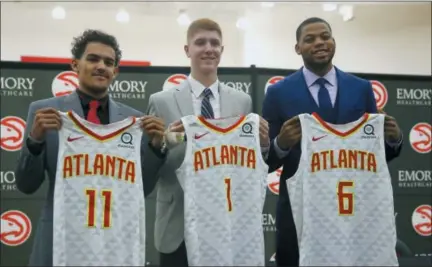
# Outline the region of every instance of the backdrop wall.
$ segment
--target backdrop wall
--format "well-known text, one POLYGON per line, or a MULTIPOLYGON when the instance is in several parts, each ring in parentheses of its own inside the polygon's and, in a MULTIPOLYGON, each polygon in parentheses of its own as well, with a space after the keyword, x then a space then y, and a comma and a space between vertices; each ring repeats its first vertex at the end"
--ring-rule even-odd
MULTIPOLYGON (((50 65, 1 62, 1 76, 0 80, 1 92, 1 204, 1 266, 25 266, 28 261, 41 208, 44 203, 47 186, 47 181, 34 195, 25 195, 16 190, 14 170, 19 151, 25 138, 23 134, 29 105, 32 101, 61 95, 75 90, 78 83, 75 73, 71 72, 68 65, 50 65)), ((359 75, 373 82, 378 106, 385 108, 386 112, 396 117, 404 133, 404 146, 401 156, 390 164, 394 190, 397 230, 400 243, 398 250, 405 256, 414 255, 418 257, 432 256, 431 217, 431 138, 431 78, 418 76, 372 75, 359 75)), ((118 77, 109 88, 111 97, 144 112, 151 94, 177 85, 185 79, 190 69, 179 67, 123 67, 118 77)), ((267 87, 293 71, 290 70, 264 69, 252 67, 248 68, 221 68, 219 72, 220 80, 238 90, 242 90, 252 96, 255 112, 261 113, 261 105, 267 87)), ((280 170, 268 175, 268 190, 263 217, 266 247, 266 258, 269 266, 274 265, 275 239, 275 208, 278 195, 280 170)), ((158 255, 155 250, 153 237, 155 206, 155 197, 154 193, 146 200, 147 224, 147 258, 150 264, 158 264, 158 255)))
POLYGON ((341 16, 336 12, 324 12, 320 3, 308 4, 291 2, 276 4, 274 8, 262 8, 260 2, 242 3, 149 3, 104 3, 100 2, 60 3, 66 10, 66 20, 52 20, 51 11, 58 3, 50 2, 1 2, 1 60, 19 60, 21 55, 69 57, 72 38, 88 28, 102 29, 116 36, 127 60, 150 60, 154 66, 188 66, 189 62, 183 51, 186 28, 179 25, 176 20, 179 8, 186 8, 191 19, 209 17, 220 23, 223 31, 225 48, 221 63, 222 67, 247 67, 254 63, 257 67, 295 69, 302 65, 302 59, 294 51, 296 28, 301 21, 312 16, 319 16, 327 20, 332 26, 337 44, 337 50, 334 63, 342 69, 352 72, 427 75, 431 74, 431 3, 354 3, 355 20, 343 23, 341 16), (122 7, 130 13, 130 22, 126 24, 118 23, 115 19, 116 13, 122 7), (235 22, 242 16, 248 22, 244 30, 238 29, 235 22))

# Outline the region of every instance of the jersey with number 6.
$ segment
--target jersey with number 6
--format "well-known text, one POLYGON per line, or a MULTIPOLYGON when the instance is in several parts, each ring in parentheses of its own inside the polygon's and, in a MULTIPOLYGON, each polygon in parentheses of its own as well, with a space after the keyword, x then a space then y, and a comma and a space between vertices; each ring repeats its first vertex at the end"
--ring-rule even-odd
POLYGON ((187 116, 182 118, 187 138, 187 143, 184 161, 177 171, 177 176, 184 192, 185 241, 189 266, 265 266, 264 241, 262 223, 262 213, 266 191, 266 180, 268 168, 261 155, 259 136, 259 116, 253 113, 248 115, 214 120, 206 120, 201 117, 187 116))
POLYGON ((297 173, 286 181, 297 233, 300 255, 300 266, 329 266, 333 265, 344 266, 398 266, 396 254, 396 233, 392 184, 385 156, 384 123, 385 116, 380 114, 366 114, 356 121, 342 125, 333 125, 325 122, 316 114, 303 114, 299 116, 302 130, 301 155, 297 173))
POLYGON ((53 266, 145 266, 145 209, 143 185, 141 171, 140 152, 142 132, 139 125, 139 121, 132 117, 107 125, 97 125, 84 120, 71 111, 67 113, 60 113, 63 124, 59 134, 59 149, 54 194, 53 253, 53 266))

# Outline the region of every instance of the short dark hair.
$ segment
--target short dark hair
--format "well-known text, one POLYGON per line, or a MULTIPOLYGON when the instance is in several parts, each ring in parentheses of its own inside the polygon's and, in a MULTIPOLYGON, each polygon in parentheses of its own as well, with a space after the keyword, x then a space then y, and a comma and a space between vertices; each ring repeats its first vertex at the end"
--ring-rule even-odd
POLYGON ((305 20, 297 27, 296 34, 296 41, 298 42, 300 38, 302 31, 304 27, 310 24, 317 23, 323 23, 327 25, 331 33, 332 30, 331 27, 329 23, 323 19, 316 17, 312 17, 305 20))
POLYGON ((115 64, 118 65, 122 56, 122 53, 119 47, 117 40, 114 36, 108 34, 102 31, 89 29, 85 31, 79 36, 73 38, 72 47, 71 52, 74 58, 77 59, 81 58, 84 53, 86 48, 89 43, 94 42, 100 43, 104 44, 113 48, 115 52, 115 64))

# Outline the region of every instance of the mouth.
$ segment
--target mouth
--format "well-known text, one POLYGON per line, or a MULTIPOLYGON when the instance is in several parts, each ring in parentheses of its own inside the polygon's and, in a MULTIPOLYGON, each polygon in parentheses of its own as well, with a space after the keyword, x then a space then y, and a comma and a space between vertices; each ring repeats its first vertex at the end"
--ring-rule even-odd
POLYGON ((326 49, 319 49, 315 51, 314 50, 313 55, 320 56, 325 56, 329 54, 329 51, 326 49))
POLYGON ((217 59, 214 57, 202 57, 201 60, 209 61, 217 59))
POLYGON ((104 75, 103 75, 96 74, 92 76, 99 80, 106 80, 109 78, 104 75))

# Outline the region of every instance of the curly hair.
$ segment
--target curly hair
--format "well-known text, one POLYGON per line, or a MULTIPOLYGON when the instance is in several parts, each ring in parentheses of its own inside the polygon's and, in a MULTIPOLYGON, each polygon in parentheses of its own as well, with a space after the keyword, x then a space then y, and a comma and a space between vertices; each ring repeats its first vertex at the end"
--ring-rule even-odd
POLYGON ((92 42, 102 43, 113 48, 115 52, 115 65, 118 65, 122 56, 122 53, 116 38, 113 36, 101 31, 97 30, 86 30, 79 36, 73 38, 72 47, 71 52, 74 58, 77 59, 81 58, 85 51, 88 44, 92 42))

